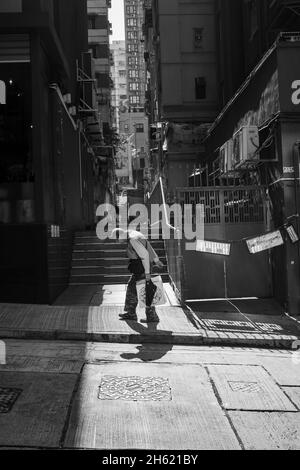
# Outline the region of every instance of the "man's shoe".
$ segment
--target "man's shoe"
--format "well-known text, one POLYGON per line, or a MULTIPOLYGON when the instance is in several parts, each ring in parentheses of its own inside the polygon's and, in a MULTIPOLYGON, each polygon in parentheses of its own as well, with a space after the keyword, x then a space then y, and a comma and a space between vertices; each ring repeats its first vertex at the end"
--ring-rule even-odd
POLYGON ((137 315, 135 314, 130 313, 126 312, 124 314, 120 314, 120 316, 119 314, 120 320, 137 321, 137 315))
POLYGON ((148 312, 146 309, 146 320, 142 320, 143 323, 158 323, 160 322, 159 318, 154 309, 150 309, 148 312))
POLYGON ((160 321, 158 316, 154 317, 150 317, 152 318, 147 317, 146 319, 142 319, 141 322, 142 323, 159 323, 160 321))

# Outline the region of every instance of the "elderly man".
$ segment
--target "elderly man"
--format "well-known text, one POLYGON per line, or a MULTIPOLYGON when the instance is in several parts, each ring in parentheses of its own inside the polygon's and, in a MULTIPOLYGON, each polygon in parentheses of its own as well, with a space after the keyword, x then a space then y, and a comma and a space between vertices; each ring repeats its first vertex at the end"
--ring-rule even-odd
MULTIPOLYGON (((120 315, 121 320, 137 321, 136 308, 138 304, 138 300, 136 284, 140 280, 145 279, 146 285, 151 282, 151 265, 154 264, 161 269, 163 266, 156 253, 149 242, 143 234, 137 231, 131 230, 125 231, 121 229, 116 229, 115 232, 119 241, 121 242, 120 235, 121 234, 127 238, 127 255, 129 259, 129 263, 128 268, 132 275, 127 286, 125 306, 124 309, 125 313, 120 315)), ((159 319, 154 307, 146 307, 146 322, 153 322, 158 323, 159 319)))

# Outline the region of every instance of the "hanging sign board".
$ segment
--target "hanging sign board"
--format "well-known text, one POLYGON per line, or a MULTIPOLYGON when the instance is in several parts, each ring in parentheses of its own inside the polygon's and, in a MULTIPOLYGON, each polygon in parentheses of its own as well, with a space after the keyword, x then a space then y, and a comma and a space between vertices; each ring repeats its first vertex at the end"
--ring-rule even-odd
POLYGON ((299 242, 299 237, 294 228, 292 225, 288 225, 286 228, 286 230, 289 236, 292 243, 294 244, 298 242, 299 242))
POLYGON ((273 248, 283 245, 284 243, 280 230, 273 232, 253 239, 247 240, 247 245, 249 250, 251 254, 255 254, 273 248))
POLYGON ((5 105, 6 103, 6 85, 4 81, 0 80, 0 104, 5 105))
POLYGON ((197 242, 196 251, 206 253, 216 254, 217 255, 230 256, 230 252, 231 246, 229 243, 221 243, 209 241, 199 240, 197 240, 197 242))

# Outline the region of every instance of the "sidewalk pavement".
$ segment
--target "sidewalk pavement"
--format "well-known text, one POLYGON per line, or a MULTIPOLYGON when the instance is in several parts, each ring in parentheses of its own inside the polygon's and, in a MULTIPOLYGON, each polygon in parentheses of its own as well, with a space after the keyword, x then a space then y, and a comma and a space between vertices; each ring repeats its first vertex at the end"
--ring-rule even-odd
POLYGON ((300 324, 286 316, 270 301, 257 301, 252 304, 250 300, 239 304, 240 308, 227 303, 219 305, 214 302, 181 306, 178 302, 170 285, 165 285, 168 298, 168 305, 156 308, 160 319, 160 324, 144 324, 139 321, 145 317, 144 312, 138 308, 138 322, 120 321, 119 316, 123 311, 126 286, 86 286, 70 287, 53 306, 44 305, 0 304, 0 338, 56 340, 75 340, 91 342, 129 343, 137 344, 148 343, 187 345, 239 346, 287 349, 292 349, 295 341, 300 339, 300 324))
POLYGON ((80 341, 52 341, 7 339, 6 344, 6 364, 0 364, 0 449, 97 449, 113 453, 115 449, 128 451, 133 454, 135 449, 150 450, 227 450, 234 449, 257 450, 300 450, 300 380, 299 353, 290 351, 244 348, 179 346, 175 345, 87 343, 80 341))

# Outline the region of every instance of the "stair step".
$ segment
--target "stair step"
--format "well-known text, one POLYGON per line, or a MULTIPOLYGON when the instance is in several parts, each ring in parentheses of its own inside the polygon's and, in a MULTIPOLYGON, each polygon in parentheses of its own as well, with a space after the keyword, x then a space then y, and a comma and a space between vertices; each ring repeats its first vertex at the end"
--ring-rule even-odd
MULTIPOLYGON (((74 239, 75 242, 83 242, 87 241, 87 242, 91 241, 91 242, 95 241, 103 243, 117 243, 117 239, 107 239, 103 240, 99 239, 96 235, 91 236, 91 235, 87 236, 75 236, 74 239)), ((159 241, 163 242, 164 240, 163 234, 154 232, 156 233, 150 234, 147 238, 147 240, 151 242, 159 241)), ((127 243, 127 240, 124 239, 123 242, 127 243)))
MULTIPOLYGON (((75 241, 74 245, 75 249, 96 248, 101 250, 114 249, 119 250, 121 249, 126 250, 127 248, 127 243, 109 242, 105 242, 95 239, 89 241, 84 240, 80 241, 76 240, 75 241)), ((156 241, 151 242, 151 246, 156 250, 157 249, 164 249, 164 242, 160 240, 156 240, 156 241)))
MULTIPOLYGON (((83 259, 83 257, 88 258, 112 258, 110 257, 117 258, 125 258, 127 259, 126 255, 126 251, 122 250, 106 250, 106 251, 91 249, 87 249, 85 250, 81 248, 79 249, 75 248, 73 252, 73 259, 83 259)), ((165 250, 161 249, 156 249, 158 250, 155 250, 159 258, 161 257, 165 257, 165 250)))
MULTIPOLYGON (((128 275, 129 273, 127 266, 121 266, 115 265, 117 266, 109 266, 105 267, 103 266, 99 267, 91 266, 81 266, 77 267, 73 266, 71 272, 71 278, 72 276, 83 275, 97 275, 101 276, 104 275, 108 275, 121 274, 128 275)), ((162 274, 167 274, 167 268, 166 265, 164 271, 162 274)))
POLYGON ((97 275, 101 276, 109 274, 113 275, 116 274, 122 274, 127 275, 128 271, 127 266, 123 266, 93 267, 85 266, 83 267, 72 267, 71 274, 71 279, 73 276, 82 275, 93 275, 91 276, 97 275))
POLYGON ((81 259, 79 260, 88 259, 98 259, 96 260, 103 259, 107 260, 116 259, 128 259, 125 252, 124 251, 120 252, 107 252, 91 251, 87 251, 79 250, 77 251, 73 251, 73 260, 81 259))
MULTIPOLYGON (((122 275, 116 275, 94 276, 72 276, 70 280, 70 285, 90 285, 119 284, 127 284, 129 280, 131 275, 122 275)), ((165 275, 161 275, 163 282, 168 283, 170 280, 169 275, 163 274, 165 275)))
MULTIPOLYGON (((127 284, 131 275, 128 271, 127 242, 121 243, 112 240, 100 241, 94 231, 86 231, 84 232, 77 232, 75 235, 73 250, 71 275, 69 285, 93 285, 116 284, 127 284)), ((165 273, 153 273, 162 276, 164 282, 169 282, 169 275, 167 271, 167 263, 164 240, 160 239, 151 240, 151 243, 165 267, 165 273)), ((161 234, 158 229, 154 234, 161 234)))
MULTIPOLYGON (((72 263, 72 267, 97 267, 99 268, 109 266, 125 266, 127 269, 128 263, 128 258, 126 257, 124 258, 85 258, 79 259, 73 258, 72 263)), ((160 259, 165 266, 167 262, 167 261, 165 257, 161 257, 160 259)))
POLYGON ((72 266, 74 267, 87 266, 93 267, 112 266, 118 265, 119 266, 123 266, 127 267, 128 263, 128 259, 126 258, 99 258, 89 259, 91 258, 75 259, 73 258, 72 262, 72 266))

